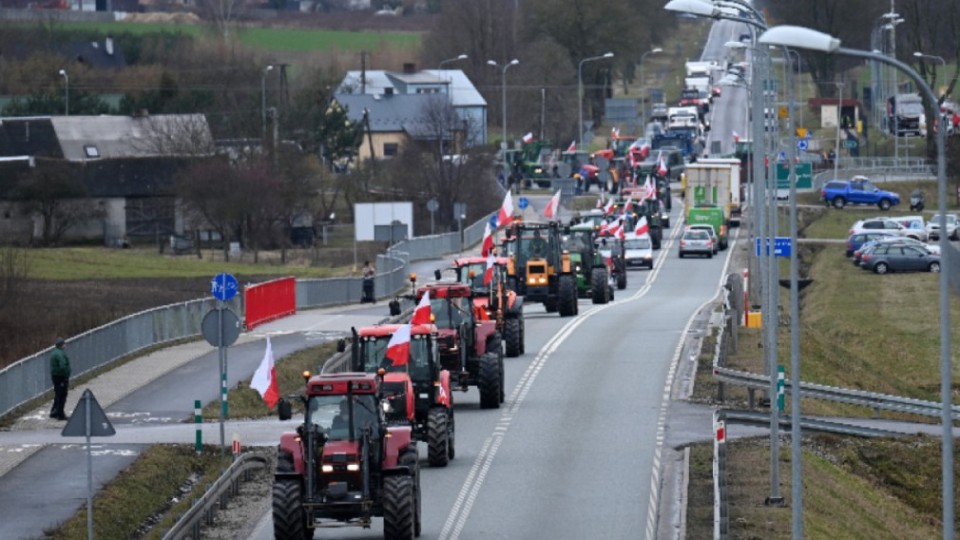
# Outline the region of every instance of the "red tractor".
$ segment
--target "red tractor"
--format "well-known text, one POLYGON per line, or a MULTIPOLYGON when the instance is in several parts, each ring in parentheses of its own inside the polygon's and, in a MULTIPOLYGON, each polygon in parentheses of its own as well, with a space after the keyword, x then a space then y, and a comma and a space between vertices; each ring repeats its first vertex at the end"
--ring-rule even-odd
MULTIPOLYGON (((497 257, 495 260, 492 279, 489 284, 483 284, 487 261, 485 257, 464 257, 454 261, 452 265, 457 281, 470 286, 472 290, 474 305, 484 310, 488 318, 496 321, 496 327, 502 338, 505 345, 505 356, 510 357, 517 357, 525 352, 525 332, 523 314, 523 299, 510 289, 506 280, 509 257, 497 257)), ((438 269, 434 274, 438 280, 442 277, 438 269)))
POLYGON ((471 386, 477 386, 480 391, 480 408, 499 408, 505 397, 503 357, 501 337, 496 327, 496 321, 488 318, 483 309, 475 308, 472 290, 468 285, 456 283, 433 283, 417 289, 417 303, 429 290, 431 310, 439 335, 439 355, 442 368, 450 371, 452 379, 451 384, 465 392, 471 386))
MULTIPOLYGON (((353 526, 370 528, 373 517, 384 517, 384 539, 408 540, 421 535, 421 508, 420 475, 416 445, 411 436, 411 428, 406 425, 388 426, 383 412, 382 381, 379 375, 360 373, 343 373, 310 377, 307 372, 305 393, 297 397, 304 406, 304 422, 293 432, 284 433, 281 437, 273 486, 272 509, 275 539, 303 540, 312 537, 316 528, 353 526)), ((292 404, 284 398, 278 405, 279 418, 286 421, 292 417, 292 404)))
POLYGON ((406 365, 394 366, 392 360, 386 358, 387 347, 392 335, 403 325, 395 324, 387 324, 353 329, 353 346, 351 350, 351 369, 360 372, 377 373, 381 369, 385 370, 383 388, 385 396, 390 404, 387 420, 391 423, 408 423, 412 428, 413 440, 426 442, 428 447, 428 459, 431 466, 444 467, 455 455, 455 427, 453 401, 450 386, 450 372, 440 367, 437 328, 433 325, 413 325, 410 329, 409 359, 406 365))

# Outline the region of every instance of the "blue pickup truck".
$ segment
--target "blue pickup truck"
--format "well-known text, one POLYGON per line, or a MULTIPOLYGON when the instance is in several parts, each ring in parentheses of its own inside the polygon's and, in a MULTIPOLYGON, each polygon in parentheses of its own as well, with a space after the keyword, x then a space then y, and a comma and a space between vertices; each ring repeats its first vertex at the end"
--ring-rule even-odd
POLYGON ((826 183, 821 190, 821 198, 826 205, 841 209, 848 204, 860 204, 875 205, 885 211, 900 203, 900 196, 895 192, 880 190, 867 178, 862 176, 856 176, 848 181, 835 180, 826 183))

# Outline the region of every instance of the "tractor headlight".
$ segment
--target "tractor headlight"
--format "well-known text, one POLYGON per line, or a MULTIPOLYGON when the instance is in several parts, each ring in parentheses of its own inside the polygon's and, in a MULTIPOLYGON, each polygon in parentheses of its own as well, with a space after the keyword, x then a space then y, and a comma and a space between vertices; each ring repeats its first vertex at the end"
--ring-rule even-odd
POLYGON ((323 464, 321 469, 323 473, 331 473, 335 470, 334 469, 333 465, 327 464, 323 464))
POLYGON ((393 412, 393 408, 389 401, 387 400, 382 400, 381 405, 382 409, 385 414, 388 414, 393 412))
POLYGON ((578 274, 581 270, 581 266, 580 265, 576 265, 575 270, 578 274))
POLYGON ((360 465, 357 463, 349 463, 351 464, 347 464, 347 471, 352 472, 358 472, 360 469, 360 465))

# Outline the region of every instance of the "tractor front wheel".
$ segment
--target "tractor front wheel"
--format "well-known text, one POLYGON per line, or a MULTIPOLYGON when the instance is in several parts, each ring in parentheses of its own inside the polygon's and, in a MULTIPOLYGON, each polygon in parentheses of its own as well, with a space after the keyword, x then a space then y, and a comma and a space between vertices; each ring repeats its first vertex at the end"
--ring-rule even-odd
POLYGON ((522 354, 522 345, 521 320, 517 317, 511 317, 504 320, 504 337, 506 344, 506 357, 516 357, 522 354))
POLYGON ((450 432, 448 422, 448 415, 446 409, 442 407, 433 407, 428 411, 427 424, 428 460, 431 467, 446 467, 449 461, 450 432))
POLYGON ((389 476, 383 479, 382 501, 384 524, 384 540, 412 540, 415 536, 416 507, 414 479, 409 476, 389 476))
POLYGON ((574 316, 577 312, 577 290, 574 276, 570 275, 560 275, 558 285, 558 301, 557 299, 559 313, 561 317, 574 316))
POLYGON ((591 273, 591 288, 592 302, 595 304, 605 304, 609 302, 608 274, 605 268, 594 268, 591 273))
POLYGON ((415 500, 414 532, 415 536, 420 537, 422 528, 421 517, 422 500, 421 497, 419 457, 415 447, 407 450, 402 453, 399 459, 399 463, 406 466, 411 470, 414 481, 414 502, 415 500))
POLYGON ((480 407, 486 409, 499 408, 500 404, 501 384, 502 373, 500 367, 500 358, 494 353, 489 352, 480 358, 479 377, 480 407))
MULTIPOLYGON (((275 478, 272 489, 272 510, 275 538, 281 540, 303 540, 312 538, 312 530, 307 527, 307 520, 302 499, 302 488, 300 479, 291 477, 275 478)), ((281 453, 278 457, 277 472, 294 472, 292 457, 289 454, 281 453)))

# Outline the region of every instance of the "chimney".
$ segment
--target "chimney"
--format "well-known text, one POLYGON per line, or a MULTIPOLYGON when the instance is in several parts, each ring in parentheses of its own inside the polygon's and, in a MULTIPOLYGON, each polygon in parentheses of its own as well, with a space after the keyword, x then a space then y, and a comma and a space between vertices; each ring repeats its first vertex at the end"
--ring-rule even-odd
POLYGON ((412 63, 404 63, 403 66, 403 72, 406 74, 411 74, 416 73, 416 67, 415 63, 410 62, 412 63))
POLYGON ((113 56, 114 52, 114 45, 113 38, 108 35, 105 39, 105 51, 108 56, 113 56))

